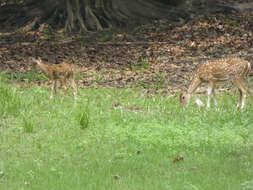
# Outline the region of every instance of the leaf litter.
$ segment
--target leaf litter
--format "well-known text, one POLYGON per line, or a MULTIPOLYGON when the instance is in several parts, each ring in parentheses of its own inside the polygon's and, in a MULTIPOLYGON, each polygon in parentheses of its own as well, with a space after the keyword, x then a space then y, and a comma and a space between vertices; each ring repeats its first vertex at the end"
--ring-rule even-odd
MULTIPOLYGON (((250 9, 244 9, 241 11, 235 11, 230 13, 200 14, 192 14, 190 20, 177 23, 172 23, 166 20, 158 20, 146 25, 140 26, 131 31, 121 31, 109 33, 110 38, 103 39, 103 32, 90 32, 86 34, 67 36, 61 31, 55 31, 49 34, 42 30, 25 32, 0 33, 0 71, 10 73, 26 73, 31 71, 29 64, 29 58, 39 56, 46 61, 53 63, 59 63, 66 59, 74 63, 79 76, 78 82, 80 87, 115 87, 119 88, 126 87, 140 87, 144 88, 146 92, 151 93, 161 92, 167 94, 172 94, 187 86, 198 66, 202 61, 224 57, 237 56, 241 57, 253 63, 253 11, 250 9)), ((235 3, 240 1, 230 1, 235 3)), ((253 75, 252 71, 249 75, 253 75)))

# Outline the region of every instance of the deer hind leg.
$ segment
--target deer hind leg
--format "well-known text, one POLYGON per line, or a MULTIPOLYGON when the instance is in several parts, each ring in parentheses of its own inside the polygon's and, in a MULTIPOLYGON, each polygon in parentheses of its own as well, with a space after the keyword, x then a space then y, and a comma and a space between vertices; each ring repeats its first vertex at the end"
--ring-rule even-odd
MULTIPOLYGON (((207 95, 207 99, 208 97, 207 102, 207 108, 211 107, 210 106, 211 99, 211 95, 214 94, 214 83, 213 82, 209 82, 208 84, 207 95)), ((216 103, 216 98, 215 101, 216 103)))
POLYGON ((240 108, 242 99, 242 90, 238 88, 239 93, 240 95, 239 96, 239 100, 237 104, 237 108, 240 108))
POLYGON ((57 85, 57 80, 55 79, 56 80, 52 79, 51 82, 52 80, 51 88, 51 92, 50 99, 53 99, 54 93, 54 91, 56 95, 57 91, 57 89, 56 91, 57 85))
POLYGON ((218 104, 216 99, 215 86, 213 83, 212 93, 214 101, 214 105, 217 106, 218 104))
POLYGON ((240 95, 239 100, 237 105, 238 109, 240 107, 242 109, 244 109, 246 101, 246 96, 247 90, 242 80, 240 79, 235 79, 234 82, 238 88, 240 93, 240 95))

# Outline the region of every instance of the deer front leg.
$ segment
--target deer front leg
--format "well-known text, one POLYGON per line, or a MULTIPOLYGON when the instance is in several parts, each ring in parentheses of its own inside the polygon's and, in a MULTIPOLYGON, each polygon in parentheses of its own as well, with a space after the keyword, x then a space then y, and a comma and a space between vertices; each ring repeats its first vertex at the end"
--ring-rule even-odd
POLYGON ((74 91, 74 96, 75 100, 76 100, 78 92, 77 85, 74 80, 73 78, 69 78, 69 82, 74 91))
POLYGON ((208 97, 207 102, 207 108, 210 108, 211 95, 212 95, 214 84, 213 82, 209 82, 208 84, 207 95, 207 99, 208 97))
POLYGON ((63 80, 62 78, 62 84, 64 89, 64 93, 63 100, 66 96, 68 91, 68 88, 65 77, 63 80))
POLYGON ((56 95, 57 91, 56 90, 57 80, 52 80, 51 88, 51 92, 50 99, 53 99, 54 94, 54 90, 56 95))

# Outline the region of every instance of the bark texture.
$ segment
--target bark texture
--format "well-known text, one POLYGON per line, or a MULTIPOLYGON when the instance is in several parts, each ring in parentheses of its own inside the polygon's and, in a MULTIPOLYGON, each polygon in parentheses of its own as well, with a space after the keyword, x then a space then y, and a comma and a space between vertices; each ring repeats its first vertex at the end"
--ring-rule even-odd
POLYGON ((38 18, 34 24, 34 25, 46 22, 55 27, 64 27, 65 31, 70 32, 85 32, 89 30, 95 31, 99 31, 105 28, 109 28, 114 25, 124 27, 145 23, 155 19, 161 19, 180 20, 180 18, 188 18, 190 8, 195 5, 203 7, 204 2, 212 2, 212 6, 215 5, 215 0, 206 1, 208 0, 21 0, 6 1, 2 0, 0 5, 0 24, 7 23, 18 27, 23 26, 29 22, 34 21, 34 18, 38 18))

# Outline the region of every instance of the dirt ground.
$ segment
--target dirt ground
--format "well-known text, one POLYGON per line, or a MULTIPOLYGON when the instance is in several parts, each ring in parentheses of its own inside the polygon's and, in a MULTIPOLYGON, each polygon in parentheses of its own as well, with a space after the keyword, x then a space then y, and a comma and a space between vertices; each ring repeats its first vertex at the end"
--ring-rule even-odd
MULTIPOLYGON (((190 80, 199 64, 204 61, 224 57, 241 57, 253 63, 253 4, 249 1, 232 1, 225 1, 238 10, 227 13, 214 13, 209 15, 191 14, 190 20, 180 19, 180 22, 175 23, 165 20, 156 20, 151 23, 128 30, 106 30, 102 32, 91 32, 84 34, 68 35, 64 34, 62 30, 53 31, 50 26, 43 24, 38 30, 25 32, 24 30, 8 31, 0 32, 0 71, 10 73, 26 73, 32 70, 28 64, 30 57, 40 57, 44 60, 50 63, 58 63, 66 59, 74 64, 79 75, 78 82, 80 87, 86 87, 93 86, 100 87, 104 86, 121 87, 125 87, 140 86, 152 92, 161 91, 165 93, 173 93, 184 87, 188 86, 190 80)), ((248 78, 253 76, 252 70, 248 78)))

